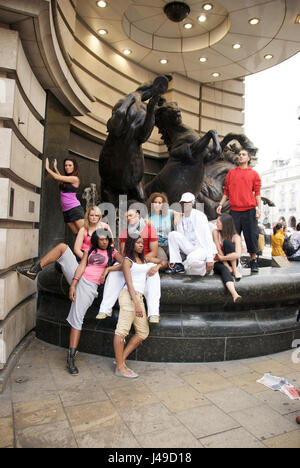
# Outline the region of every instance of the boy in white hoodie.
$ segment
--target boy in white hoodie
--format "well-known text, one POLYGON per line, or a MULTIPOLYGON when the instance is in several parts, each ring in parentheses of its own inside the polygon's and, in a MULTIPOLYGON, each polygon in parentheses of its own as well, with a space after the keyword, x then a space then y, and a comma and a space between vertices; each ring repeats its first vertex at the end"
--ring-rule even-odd
POLYGON ((213 241, 209 225, 208 220, 205 214, 193 208, 195 201, 195 197, 192 193, 188 192, 182 195, 180 202, 182 209, 182 217, 180 222, 177 226, 177 230, 170 232, 168 237, 170 257, 170 269, 165 272, 172 274, 180 273, 184 273, 185 269, 182 262, 181 252, 187 255, 185 263, 188 273, 203 276, 213 270, 214 264, 214 258, 217 251, 213 241))

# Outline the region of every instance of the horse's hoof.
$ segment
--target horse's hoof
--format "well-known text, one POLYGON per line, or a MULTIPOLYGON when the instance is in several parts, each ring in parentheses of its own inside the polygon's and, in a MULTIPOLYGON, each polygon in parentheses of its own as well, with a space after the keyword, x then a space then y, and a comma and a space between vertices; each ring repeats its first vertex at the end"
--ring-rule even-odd
POLYGON ((160 95, 166 93, 166 92, 168 89, 168 87, 169 81, 167 77, 163 75, 161 75, 154 79, 152 90, 154 96, 160 95))

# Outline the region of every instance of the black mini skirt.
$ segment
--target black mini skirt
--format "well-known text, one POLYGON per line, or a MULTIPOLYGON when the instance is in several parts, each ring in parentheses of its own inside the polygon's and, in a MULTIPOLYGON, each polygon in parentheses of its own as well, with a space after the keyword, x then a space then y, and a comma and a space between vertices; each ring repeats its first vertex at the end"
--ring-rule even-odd
POLYGON ((69 223, 74 222, 80 219, 84 219, 84 215, 85 215, 84 211, 81 205, 78 206, 73 208, 67 211, 63 212, 64 221, 65 223, 69 223))

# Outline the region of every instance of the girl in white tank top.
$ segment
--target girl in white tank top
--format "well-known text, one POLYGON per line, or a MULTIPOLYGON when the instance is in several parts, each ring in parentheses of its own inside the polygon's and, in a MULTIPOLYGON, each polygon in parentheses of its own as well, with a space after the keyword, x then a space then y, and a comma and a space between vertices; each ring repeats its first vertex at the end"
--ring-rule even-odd
POLYGON ((115 333, 114 343, 114 347, 116 359, 116 368, 115 375, 128 378, 135 378, 139 376, 126 366, 126 359, 147 337, 149 333, 149 327, 145 308, 143 300, 143 296, 145 292, 147 275, 151 276, 156 274, 159 270, 161 266, 153 263, 145 263, 144 254, 144 242, 142 237, 135 239, 128 237, 125 244, 125 257, 123 261, 123 271, 126 282, 126 284, 119 297, 119 301, 120 309, 118 322, 115 333), (135 334, 130 340, 124 349, 124 342, 126 337, 129 333, 133 323, 135 330, 135 334))

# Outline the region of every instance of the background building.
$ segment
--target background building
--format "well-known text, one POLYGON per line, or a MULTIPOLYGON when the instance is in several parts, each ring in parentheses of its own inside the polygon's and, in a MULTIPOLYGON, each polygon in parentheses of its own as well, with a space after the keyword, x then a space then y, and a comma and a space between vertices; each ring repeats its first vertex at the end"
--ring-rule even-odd
MULTIPOLYGON (((270 207, 263 204, 263 211, 262 220, 265 225, 269 224, 271 226, 279 220, 279 218, 284 217, 289 227, 296 218, 296 222, 300 222, 300 138, 292 155, 287 159, 279 159, 273 160, 271 168, 261 174, 262 184, 262 195, 275 203, 275 207, 270 207)), ((300 134, 300 121, 299 123, 299 136, 300 134)))

